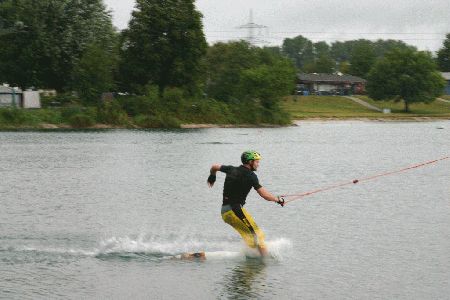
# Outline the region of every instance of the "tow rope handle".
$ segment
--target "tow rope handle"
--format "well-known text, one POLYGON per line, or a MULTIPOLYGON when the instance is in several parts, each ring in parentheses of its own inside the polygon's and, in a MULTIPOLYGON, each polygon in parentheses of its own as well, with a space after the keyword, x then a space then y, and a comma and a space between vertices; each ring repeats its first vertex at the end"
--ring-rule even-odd
POLYGON ((276 203, 283 207, 284 207, 285 203, 285 201, 284 196, 279 196, 277 197, 278 201, 276 203))

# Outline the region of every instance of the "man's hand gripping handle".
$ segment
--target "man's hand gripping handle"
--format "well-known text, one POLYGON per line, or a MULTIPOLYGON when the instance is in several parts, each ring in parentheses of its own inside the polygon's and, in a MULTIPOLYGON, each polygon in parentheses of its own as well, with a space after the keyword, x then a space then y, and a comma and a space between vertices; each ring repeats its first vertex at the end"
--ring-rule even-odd
POLYGON ((278 199, 277 203, 283 207, 284 207, 285 203, 285 200, 283 196, 278 196, 277 199, 278 199))

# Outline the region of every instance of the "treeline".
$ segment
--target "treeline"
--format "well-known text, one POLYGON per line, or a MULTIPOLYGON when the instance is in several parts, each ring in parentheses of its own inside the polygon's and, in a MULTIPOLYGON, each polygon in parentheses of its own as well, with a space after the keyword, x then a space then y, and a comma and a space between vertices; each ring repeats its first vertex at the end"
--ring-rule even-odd
MULTIPOLYGON (((299 70, 306 73, 330 73, 339 71, 345 74, 349 74, 366 78, 370 70, 374 65, 376 61, 384 57, 386 54, 395 50, 410 50, 417 51, 416 47, 407 44, 402 41, 396 40, 382 40, 372 41, 363 39, 346 41, 342 42, 338 41, 329 44, 324 41, 314 42, 302 36, 298 36, 293 38, 286 38, 281 47, 270 47, 272 51, 285 55, 291 59, 299 70)), ((441 72, 450 72, 450 34, 447 34, 443 47, 438 52, 434 59, 441 72)))
POLYGON ((289 59, 266 49, 261 49, 244 42, 233 42, 208 46, 203 32, 202 15, 195 8, 193 0, 137 1, 128 28, 119 33, 113 27, 110 14, 101 0, 42 0, 37 2, 30 0, 6 0, 0 2, 0 45, 0 81, 25 88, 56 89, 59 95, 56 99, 45 99, 45 103, 60 103, 65 106, 98 106, 95 121, 100 121, 105 104, 99 101, 101 93, 108 91, 123 95, 114 101, 114 110, 125 113, 133 120, 138 117, 138 123, 145 123, 149 126, 158 126, 158 120, 176 120, 168 123, 185 122, 269 123, 284 124, 289 123, 289 116, 281 110, 278 104, 282 96, 289 95, 295 86, 295 68, 289 59))
POLYGON ((415 47, 408 45, 401 41, 393 40, 379 40, 374 42, 369 40, 361 39, 342 42, 338 41, 334 42, 330 45, 324 41, 314 42, 302 36, 296 36, 298 37, 285 39, 279 50, 293 60, 297 68, 303 72, 308 73, 330 73, 338 71, 347 74, 358 76, 365 78, 376 60, 383 57, 388 52, 394 49, 415 49, 415 47))
MULTIPOLYGON (((2 0, 0 6, 0 81, 25 88, 54 89, 58 91, 58 98, 44 99, 44 105, 59 103, 64 107, 62 121, 83 124, 106 122, 112 124, 138 124, 145 127, 172 126, 181 122, 268 123, 284 124, 289 123, 289 116, 281 110, 279 105, 281 98, 294 90, 296 72, 340 72, 366 77, 377 60, 393 49, 416 50, 400 41, 376 41, 361 40, 331 43, 319 42, 315 43, 302 36, 286 39, 281 47, 255 47, 243 41, 208 45, 203 31, 202 16, 196 9, 193 0, 137 0, 128 28, 119 33, 112 25, 112 19, 102 0, 2 0), (102 92, 114 92, 120 96, 108 103, 99 101, 102 92)), ((443 58, 448 57, 448 53, 444 51, 443 58)))

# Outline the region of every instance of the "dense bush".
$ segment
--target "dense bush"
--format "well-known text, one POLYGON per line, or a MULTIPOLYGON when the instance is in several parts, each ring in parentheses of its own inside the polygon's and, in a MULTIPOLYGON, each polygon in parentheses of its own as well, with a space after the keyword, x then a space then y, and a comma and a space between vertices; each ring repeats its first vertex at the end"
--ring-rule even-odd
POLYGON ((25 122, 26 120, 25 115, 24 115, 22 110, 17 109, 13 108, 5 108, 0 110, 0 123, 3 124, 19 125, 25 122))
POLYGON ((78 97, 71 93, 62 93, 55 96, 42 96, 41 99, 41 104, 43 108, 54 107, 60 107, 74 105, 79 105, 81 101, 78 97))
POLYGON ((62 119, 61 113, 59 109, 38 109, 34 110, 24 110, 25 113, 30 115, 34 115, 40 123, 59 124, 63 122, 63 117, 62 119))
POLYGON ((2 108, 0 111, 0 124, 2 127, 21 126, 36 126, 42 123, 47 123, 58 124, 62 122, 61 114, 58 110, 42 109, 31 110, 27 110, 11 108, 2 108))
POLYGON ((236 123, 237 121, 233 115, 228 105, 225 103, 213 100, 205 100, 195 100, 187 101, 183 103, 180 109, 180 113, 179 118, 188 123, 206 123, 223 124, 236 123))
POLYGON ((63 119, 67 120, 74 115, 78 114, 82 114, 85 109, 85 108, 79 105, 68 105, 70 106, 63 107, 61 110, 61 115, 63 119))
POLYGON ((134 117, 134 121, 137 126, 146 128, 165 127, 178 127, 180 123, 241 124, 261 124, 263 123, 284 125, 290 123, 290 118, 288 114, 280 109, 277 104, 273 105, 270 109, 263 106, 258 100, 248 101, 244 103, 237 100, 227 103, 210 99, 186 98, 181 90, 177 89, 170 89, 165 91, 164 95, 159 99, 151 99, 147 96, 128 96, 119 98, 119 102, 129 115, 134 117))
POLYGON ((164 104, 165 109, 170 112, 175 113, 180 113, 182 108, 183 103, 185 99, 185 97, 182 89, 176 88, 166 88, 164 91, 163 95, 160 100, 161 104, 164 104))
POLYGON ((132 116, 136 116, 140 114, 152 114, 155 110, 155 101, 150 98, 151 97, 145 96, 122 96, 117 99, 123 109, 128 115, 132 116))
POLYGON ((145 128, 179 128, 181 123, 180 122, 177 118, 170 116, 165 116, 157 115, 153 116, 147 115, 139 115, 134 118, 134 120, 135 124, 140 127, 145 128))
POLYGON ((64 122, 70 125, 75 128, 83 128, 92 126, 96 123, 97 113, 95 107, 84 107, 77 105, 71 105, 61 109, 61 117, 64 122))
POLYGON ((70 125, 75 128, 85 128, 93 126, 95 124, 95 120, 91 115, 83 113, 78 113, 71 116, 70 116, 68 120, 70 125))
POLYGON ((126 112, 122 108, 118 101, 114 100, 115 101, 108 101, 101 104, 98 108, 97 116, 97 120, 101 123, 116 125, 128 125, 129 123, 128 116, 126 112))
POLYGON ((236 103, 230 106, 232 113, 235 117, 238 124, 267 124, 286 125, 290 124, 290 117, 288 113, 284 111, 277 105, 276 105, 269 109, 263 106, 258 102, 256 101, 252 103, 251 102, 243 103, 236 103))

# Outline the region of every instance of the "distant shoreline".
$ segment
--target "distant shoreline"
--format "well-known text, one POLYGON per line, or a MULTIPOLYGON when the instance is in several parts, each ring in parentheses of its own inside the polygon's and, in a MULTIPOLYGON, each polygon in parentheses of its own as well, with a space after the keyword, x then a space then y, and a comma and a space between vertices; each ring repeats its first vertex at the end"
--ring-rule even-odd
POLYGON ((293 120, 293 123, 298 124, 310 122, 338 122, 343 121, 341 122, 349 121, 372 122, 384 122, 388 123, 403 122, 431 122, 446 121, 450 121, 450 118, 446 117, 419 117, 415 116, 413 117, 405 117, 401 118, 397 117, 391 118, 388 117, 384 118, 376 118, 360 117, 340 118, 314 117, 310 118, 300 119, 293 120))
POLYGON ((259 125, 245 124, 236 125, 232 124, 182 124, 180 128, 187 129, 215 128, 276 128, 298 126, 305 123, 317 123, 340 122, 348 122, 352 121, 361 122, 384 122, 388 123, 403 122, 429 122, 450 121, 450 118, 426 117, 395 118, 363 118, 365 117, 357 118, 319 118, 315 117, 313 118, 309 118, 293 120, 291 125, 284 125, 262 124, 259 125))
MULTIPOLYGON (((318 123, 341 122, 383 122, 387 123, 404 122, 429 122, 450 121, 450 118, 434 117, 416 117, 394 118, 375 118, 359 117, 343 118, 321 117, 315 117, 293 120, 291 125, 263 124, 185 124, 181 124, 179 128, 172 128, 175 129, 195 129, 218 128, 277 128, 297 126, 308 123, 318 123)), ((163 127, 151 128, 147 128, 136 126, 121 126, 105 124, 96 124, 89 127, 81 128, 73 127, 67 124, 53 124, 43 123, 36 126, 10 126, 0 127, 0 131, 40 130, 95 130, 130 129, 164 129, 163 127)))

